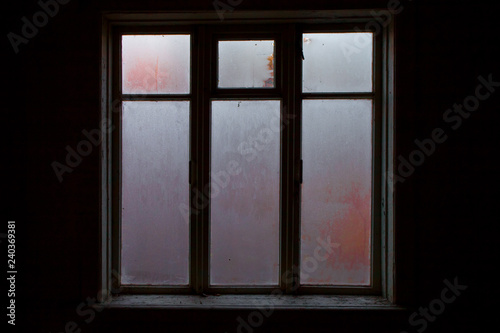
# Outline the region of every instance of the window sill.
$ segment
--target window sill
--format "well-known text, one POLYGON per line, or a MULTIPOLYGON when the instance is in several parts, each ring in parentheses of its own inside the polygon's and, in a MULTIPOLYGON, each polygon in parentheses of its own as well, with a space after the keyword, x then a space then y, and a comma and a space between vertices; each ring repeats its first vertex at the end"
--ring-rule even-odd
POLYGON ((276 296, 270 295, 232 295, 210 296, 204 297, 196 295, 120 295, 107 302, 95 305, 95 307, 109 309, 179 309, 202 310, 222 309, 233 310, 250 310, 255 309, 270 308, 278 310, 353 310, 404 311, 405 308, 391 303, 386 299, 380 296, 363 296, 303 295, 299 296, 289 295, 276 296))

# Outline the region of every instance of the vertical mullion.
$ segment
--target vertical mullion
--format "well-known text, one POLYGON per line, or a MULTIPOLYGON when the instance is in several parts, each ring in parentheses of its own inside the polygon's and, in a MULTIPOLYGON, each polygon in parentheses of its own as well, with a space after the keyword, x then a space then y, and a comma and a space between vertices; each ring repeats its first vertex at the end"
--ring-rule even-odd
POLYGON ((387 164, 388 160, 388 145, 387 140, 388 132, 387 128, 388 124, 387 114, 388 106, 388 101, 387 97, 388 91, 388 70, 387 66, 388 62, 388 29, 384 29, 382 41, 381 62, 381 70, 382 77, 380 78, 381 82, 381 111, 380 109, 381 119, 380 125, 381 129, 381 136, 380 140, 381 146, 381 160, 380 164, 381 180, 381 187, 380 191, 381 197, 380 204, 381 208, 380 217, 381 221, 380 226, 381 242, 380 249, 381 253, 380 264, 381 293, 385 298, 389 298, 387 288, 387 250, 388 246, 387 239, 387 221, 388 195, 387 197, 388 182, 387 178, 388 172, 387 164))
POLYGON ((394 154, 394 136, 395 132, 394 125, 394 68, 395 64, 394 53, 394 23, 391 23, 385 31, 384 40, 385 44, 383 66, 384 64, 384 90, 383 94, 384 100, 383 117, 385 126, 383 130, 383 144, 384 152, 383 159, 384 163, 382 172, 384 176, 383 181, 384 188, 383 199, 384 200, 382 225, 384 233, 383 264, 382 280, 384 285, 383 294, 390 302, 395 302, 394 285, 394 252, 394 187, 393 178, 394 162, 393 158, 394 154))
POLYGON ((190 244, 190 286, 193 292, 198 292, 200 280, 199 273, 200 253, 199 228, 200 222, 199 215, 191 212, 195 212, 195 199, 193 194, 197 184, 198 177, 196 168, 199 160, 199 141, 198 137, 200 122, 200 94, 199 81, 200 71, 199 38, 198 31, 192 31, 191 40, 191 96, 192 96, 190 108, 190 142, 189 177, 190 181, 189 188, 190 198, 189 202, 190 244))
MULTIPOLYGON (((280 182, 280 244, 280 271, 279 281, 281 290, 288 292, 290 283, 289 278, 292 266, 290 258, 291 249, 290 242, 291 244, 290 232, 292 219, 290 212, 290 171, 290 138, 289 131, 283 119, 289 112, 289 108, 292 107, 290 90, 288 85, 282 84, 282 88, 283 96, 280 113, 280 128, 283 128, 280 132, 280 173, 281 177, 280 182)), ((281 59, 277 59, 282 69, 282 77, 276 77, 276 82, 283 80, 283 83, 288 82, 293 79, 293 62, 290 57, 293 47, 290 42, 291 40, 290 36, 293 35, 293 26, 291 23, 285 33, 281 34, 282 42, 281 59)))
POLYGON ((302 162, 302 80, 303 52, 302 48, 303 36, 303 28, 298 24, 294 33, 294 52, 293 56, 295 67, 293 86, 294 106, 293 112, 294 118, 294 131, 293 135, 294 141, 294 172, 295 178, 294 180, 296 188, 294 190, 295 194, 294 199, 293 230, 293 266, 295 269, 293 285, 296 292, 300 287, 300 251, 301 217, 301 195, 303 166, 302 162))
POLYGON ((381 148, 382 142, 382 99, 383 89, 382 80, 383 34, 378 34, 374 33, 373 52, 373 89, 375 96, 373 102, 374 113, 372 125, 372 131, 373 135, 372 144, 372 224, 371 236, 372 238, 371 255, 371 286, 376 291, 380 291, 381 287, 381 224, 382 212, 381 208, 382 202, 381 178, 382 154, 381 148))
POLYGON ((200 252, 201 256, 200 269, 201 267, 200 278, 201 292, 208 290, 210 269, 209 263, 210 255, 209 239, 210 239, 209 231, 210 215, 210 199, 203 194, 205 184, 209 184, 210 178, 210 132, 211 128, 210 103, 211 93, 210 89, 215 69, 214 68, 216 59, 213 55, 213 34, 204 26, 200 26, 200 42, 199 46, 200 64, 200 103, 200 118, 201 122, 199 135, 200 149, 199 155, 200 161, 198 168, 199 176, 198 192, 203 199, 203 201, 207 200, 201 211, 200 230, 199 240, 201 245, 200 252))
POLYGON ((283 82, 284 104, 282 110, 282 160, 282 222, 283 226, 282 251, 282 263, 281 272, 282 286, 287 293, 294 293, 298 288, 298 268, 300 233, 300 183, 298 175, 300 162, 300 102, 300 84, 301 80, 300 50, 300 37, 296 24, 290 24, 285 35, 283 58, 284 67, 283 76, 283 82))
POLYGON ((118 99, 121 94, 121 72, 122 68, 121 61, 121 34, 115 31, 112 35, 112 52, 111 57, 113 64, 113 73, 111 81, 111 87, 112 101, 110 106, 112 114, 112 122, 117 130, 113 131, 111 135, 112 145, 111 159, 112 167, 112 184, 111 195, 113 199, 113 204, 111 217, 112 223, 112 262, 110 275, 112 290, 119 290, 121 283, 121 196, 121 152, 122 148, 121 143, 121 125, 123 100, 120 99, 120 112, 114 112, 114 101, 118 99))
MULTIPOLYGON (((112 217, 113 203, 110 199, 111 187, 110 187, 112 176, 111 159, 110 154, 112 151, 110 144, 112 142, 110 133, 106 133, 102 127, 103 139, 100 149, 101 153, 100 165, 99 182, 101 187, 100 200, 100 268, 101 266, 99 285, 100 290, 107 290, 98 296, 98 302, 105 302, 111 295, 111 290, 112 282, 110 279, 111 275, 112 252, 112 242, 108 242, 109 236, 112 236, 111 223, 110 217, 112 217)), ((101 105, 101 117, 109 120, 112 113, 112 93, 110 84, 113 73, 113 61, 110 59, 111 49, 114 44, 112 37, 109 31, 110 25, 104 17, 101 23, 103 37, 101 41, 101 91, 100 95, 101 105)))

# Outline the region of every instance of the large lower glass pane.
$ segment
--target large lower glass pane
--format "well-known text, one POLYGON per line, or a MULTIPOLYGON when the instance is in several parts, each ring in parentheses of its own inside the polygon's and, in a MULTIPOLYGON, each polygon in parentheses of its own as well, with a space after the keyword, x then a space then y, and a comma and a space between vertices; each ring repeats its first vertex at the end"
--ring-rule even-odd
POLYGON ((279 182, 280 160, 280 101, 216 101, 212 102, 211 167, 211 191, 206 190, 211 197, 210 266, 210 281, 212 285, 278 285, 279 255, 279 182))
POLYGON ((190 93, 190 35, 124 35, 122 38, 122 90, 124 94, 133 94, 190 93))
POLYGON ((303 174, 301 221, 301 265, 300 274, 301 284, 322 285, 370 285, 371 196, 372 144, 372 102, 368 100, 304 100, 303 105, 303 127, 302 142, 303 174))
POLYGON ((303 92, 372 92, 373 33, 312 33, 310 34, 303 34, 303 51, 304 55, 303 68, 303 92))
POLYGON ((189 136, 189 102, 124 102, 122 122, 122 173, 121 236, 121 284, 148 285, 187 285, 189 281, 188 276, 189 250, 189 225, 182 215, 180 206, 189 204, 188 166, 189 150, 188 144, 189 136))
POLYGON ((220 41, 218 50, 219 54, 218 63, 218 87, 223 88, 247 88, 274 87, 274 40, 250 40, 248 41, 220 41))

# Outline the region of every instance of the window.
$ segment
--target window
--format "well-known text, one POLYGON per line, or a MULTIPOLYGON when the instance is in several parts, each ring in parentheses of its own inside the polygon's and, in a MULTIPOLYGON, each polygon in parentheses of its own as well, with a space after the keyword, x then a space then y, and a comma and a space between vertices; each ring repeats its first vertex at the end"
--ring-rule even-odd
POLYGON ((359 28, 360 24, 331 22, 318 24, 308 23, 254 24, 168 24, 145 26, 135 23, 119 24, 110 30, 109 78, 105 87, 109 100, 105 105, 114 125, 105 146, 103 191, 104 216, 103 237, 104 278, 120 293, 223 294, 270 293, 277 289, 290 294, 381 294, 385 287, 386 258, 382 250, 387 222, 384 218, 386 152, 387 92, 384 86, 384 33, 359 28))

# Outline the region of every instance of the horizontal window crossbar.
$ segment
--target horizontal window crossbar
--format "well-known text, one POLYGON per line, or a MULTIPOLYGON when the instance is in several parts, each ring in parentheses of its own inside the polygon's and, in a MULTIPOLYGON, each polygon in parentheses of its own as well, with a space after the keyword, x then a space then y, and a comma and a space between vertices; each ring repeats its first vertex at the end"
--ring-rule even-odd
POLYGON ((368 93, 302 93, 302 95, 301 95, 303 99, 371 99, 375 97, 375 93, 368 93))
POLYGON ((148 101, 163 100, 167 101, 170 100, 179 101, 179 100, 183 101, 187 101, 191 99, 191 95, 189 94, 123 94, 122 97, 123 101, 148 101))

